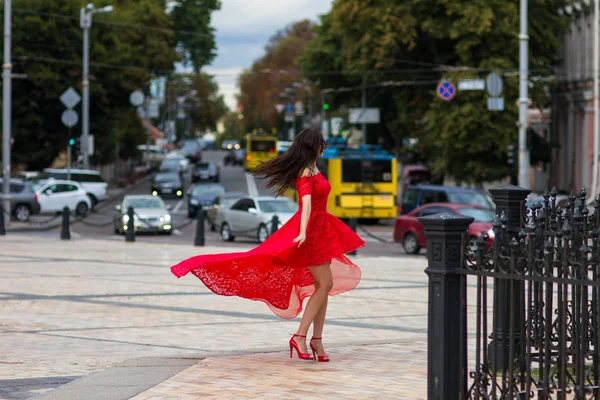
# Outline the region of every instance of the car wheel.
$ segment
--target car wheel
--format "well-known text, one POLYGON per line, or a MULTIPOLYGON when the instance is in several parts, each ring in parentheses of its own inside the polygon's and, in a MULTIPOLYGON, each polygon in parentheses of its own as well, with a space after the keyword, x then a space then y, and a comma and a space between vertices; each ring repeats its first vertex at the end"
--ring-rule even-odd
POLYGON ((215 232, 216 230, 216 225, 214 224, 210 224, 210 230, 211 232, 215 232))
POLYGON ((220 178, 219 175, 217 175, 214 180, 216 182, 220 182, 220 178))
POLYGON ((197 213, 196 212, 192 212, 188 211, 188 218, 193 218, 197 217, 197 213))
POLYGON ((121 233, 119 229, 119 227, 118 229, 115 225, 114 230, 114 234, 119 235, 121 233))
POLYGON ((91 207, 91 211, 95 211, 96 207, 96 206, 98 203, 98 202, 97 198, 93 195, 88 193, 88 198, 90 199, 91 207))
POLYGON ((221 227, 221 236, 223 241, 231 242, 236 238, 232 235, 229 224, 225 222, 224 222, 221 227))
POLYGON ((258 229, 257 235, 258 237, 259 242, 262 243, 267 240, 267 239, 269 236, 269 232, 266 226, 267 225, 261 224, 258 229))
POLYGON ((31 214, 31 210, 29 206, 25 204, 21 204, 17 205, 14 211, 14 215, 16 219, 20 222, 27 222, 29 219, 31 214))
POLYGON ((412 233, 407 233, 404 237, 403 242, 403 246, 406 253, 411 254, 418 254, 420 250, 420 247, 418 243, 417 237, 412 233))
POLYGON ((76 207, 76 214, 80 216, 85 216, 87 213, 89 208, 87 204, 84 202, 80 202, 76 207))
POLYGON ((172 232, 171 230, 167 231, 164 233, 169 236, 171 236, 172 232))

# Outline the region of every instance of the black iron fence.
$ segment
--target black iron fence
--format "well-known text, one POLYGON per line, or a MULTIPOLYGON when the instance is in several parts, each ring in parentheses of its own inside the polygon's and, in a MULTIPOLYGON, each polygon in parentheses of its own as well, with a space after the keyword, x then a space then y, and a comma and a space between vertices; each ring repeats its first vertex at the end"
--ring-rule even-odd
POLYGON ((529 190, 513 186, 503 186, 490 191, 496 204, 497 216, 490 237, 484 233, 476 242, 466 243, 466 231, 473 218, 444 214, 421 218, 428 235, 429 315, 428 326, 428 399, 600 399, 600 304, 598 300, 600 284, 600 198, 588 209, 584 188, 578 195, 572 194, 564 207, 557 206, 556 191, 546 194, 542 203, 526 209, 524 203, 529 190))

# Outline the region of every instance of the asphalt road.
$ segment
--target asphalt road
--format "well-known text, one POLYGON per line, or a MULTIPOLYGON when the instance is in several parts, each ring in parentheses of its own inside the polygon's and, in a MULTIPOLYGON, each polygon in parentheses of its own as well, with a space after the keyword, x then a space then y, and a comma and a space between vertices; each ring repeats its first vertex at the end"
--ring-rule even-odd
MULTIPOLYGON (((157 243, 172 243, 193 245, 196 227, 196 222, 187 218, 187 199, 175 199, 165 198, 165 203, 172 206, 173 224, 175 228, 172 235, 139 234, 135 237, 137 241, 157 243)), ((248 193, 254 190, 254 183, 259 195, 269 195, 271 191, 265 188, 264 182, 248 176, 240 166, 224 166, 222 161, 225 153, 221 151, 210 151, 203 154, 203 160, 216 162, 220 167, 220 182, 228 192, 241 192, 248 193)), ((358 233, 366 243, 365 247, 358 250, 358 254, 372 256, 401 256, 406 255, 399 243, 385 243, 371 236, 367 232, 385 241, 391 242, 393 238, 393 221, 385 221, 381 224, 361 226, 358 233)), ((124 241, 123 236, 114 234, 112 224, 102 227, 92 226, 79 222, 72 225, 71 232, 73 237, 113 239, 117 241, 124 241)), ((233 242, 226 242, 222 241, 218 232, 210 232, 207 225, 205 232, 205 242, 207 246, 239 247, 242 245, 250 249, 259 243, 250 239, 237 239, 233 242)), ((85 220, 95 224, 107 223, 115 217, 114 202, 110 202, 91 215, 85 220)), ((150 182, 143 184, 127 193, 131 194, 150 194, 150 182)), ((59 236, 60 228, 56 228, 42 234, 59 236)), ((190 177, 186 176, 186 184, 190 185, 190 177)), ((420 254, 425 254, 423 249, 420 254)))

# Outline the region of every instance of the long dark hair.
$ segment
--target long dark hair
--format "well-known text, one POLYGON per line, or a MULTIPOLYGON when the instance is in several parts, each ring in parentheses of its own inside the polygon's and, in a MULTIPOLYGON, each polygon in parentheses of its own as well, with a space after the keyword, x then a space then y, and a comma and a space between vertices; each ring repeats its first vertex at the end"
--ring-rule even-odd
POLYGON ((275 196, 280 196, 284 194, 287 189, 293 186, 296 179, 303 172, 305 168, 312 166, 320 155, 326 146, 323 136, 319 131, 312 129, 303 129, 295 138, 292 144, 286 152, 269 161, 261 163, 251 174, 267 179, 266 188, 275 188, 275 196))

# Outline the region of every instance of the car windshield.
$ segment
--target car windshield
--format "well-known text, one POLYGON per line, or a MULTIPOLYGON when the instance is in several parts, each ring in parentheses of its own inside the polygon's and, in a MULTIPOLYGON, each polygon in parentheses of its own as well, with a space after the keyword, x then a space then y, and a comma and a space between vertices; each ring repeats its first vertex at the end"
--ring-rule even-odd
POLYGON ((176 158, 169 158, 171 159, 164 160, 161 165, 162 168, 167 167, 178 167, 179 165, 180 159, 176 158))
POLYGON ((475 222, 493 222, 495 218, 494 213, 490 211, 474 208, 470 208, 465 207, 461 208, 458 208, 459 213, 465 216, 474 218, 475 222))
POLYGON ((467 192, 447 192, 448 197, 450 202, 455 203, 471 204, 475 205, 489 209, 493 209, 494 205, 493 201, 490 196, 485 195, 482 193, 474 191, 469 191, 467 192))
POLYGON ((172 182, 176 181, 177 183, 179 180, 179 176, 176 174, 170 173, 168 174, 157 174, 155 178, 155 181, 158 182, 172 182))
POLYGON ((295 213, 298 209, 298 205, 294 202, 290 200, 261 200, 257 202, 262 212, 270 213, 275 212, 290 213, 295 213))
POLYGON ((44 187, 44 183, 33 183, 31 186, 33 191, 36 192, 41 188, 42 188, 43 185, 44 187))
POLYGON ((126 209, 129 207, 138 208, 166 208, 163 202, 160 198, 154 197, 150 197, 146 198, 135 198, 125 199, 123 204, 123 208, 126 209))
POLYGON ((213 185, 198 185, 193 188, 192 193, 193 195, 198 196, 214 196, 214 197, 223 195, 225 193, 225 189, 221 186, 213 185))
POLYGON ((202 162, 198 164, 198 169, 209 169, 210 165, 208 162, 202 162))

